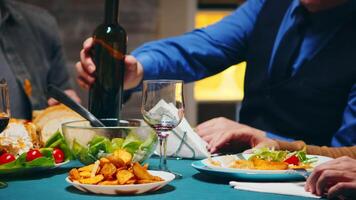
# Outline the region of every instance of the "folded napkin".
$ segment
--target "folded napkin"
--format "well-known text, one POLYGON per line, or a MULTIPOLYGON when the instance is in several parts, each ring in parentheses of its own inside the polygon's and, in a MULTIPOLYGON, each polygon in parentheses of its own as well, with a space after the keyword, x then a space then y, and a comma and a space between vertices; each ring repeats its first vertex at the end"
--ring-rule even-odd
MULTIPOLYGON (((185 118, 183 118, 179 125, 171 132, 167 139, 167 156, 171 156, 184 158, 197 159, 201 159, 206 158, 211 154, 207 150, 207 143, 194 131, 185 118)), ((170 118, 178 118, 178 110, 172 103, 168 103, 163 100, 161 100, 148 112, 162 115, 163 113, 165 117, 170 118)), ((159 154, 159 145, 154 153, 159 154)))
POLYGON ((239 182, 231 181, 230 184, 232 186, 236 189, 241 190, 251 191, 258 192, 270 193, 286 195, 298 196, 314 198, 322 198, 305 191, 304 188, 305 182, 288 182, 284 183, 272 182, 239 182))

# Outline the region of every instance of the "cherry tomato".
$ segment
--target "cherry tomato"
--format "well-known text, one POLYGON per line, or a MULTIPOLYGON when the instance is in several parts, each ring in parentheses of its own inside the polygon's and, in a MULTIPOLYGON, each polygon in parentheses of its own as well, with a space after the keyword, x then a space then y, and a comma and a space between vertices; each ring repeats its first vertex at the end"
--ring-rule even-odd
POLYGON ((287 159, 283 161, 289 164, 298 165, 300 161, 299 162, 299 158, 295 155, 290 156, 288 159, 287 159))
POLYGON ((64 161, 65 157, 65 156, 62 150, 58 148, 55 148, 52 153, 53 157, 55 161, 55 163, 62 163, 64 161))
POLYGON ((36 149, 31 149, 33 150, 28 151, 26 155, 26 161, 31 161, 37 158, 39 158, 43 156, 41 152, 40 151, 36 149))
POLYGON ((1 155, 0 158, 0 165, 3 164, 11 162, 15 160, 16 159, 15 156, 9 153, 5 153, 1 155))

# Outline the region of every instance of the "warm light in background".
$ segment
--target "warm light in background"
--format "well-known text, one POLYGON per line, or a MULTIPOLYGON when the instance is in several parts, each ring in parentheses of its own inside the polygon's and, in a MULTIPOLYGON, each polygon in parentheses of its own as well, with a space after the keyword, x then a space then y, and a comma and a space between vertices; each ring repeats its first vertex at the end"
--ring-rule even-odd
MULTIPOLYGON (((235 65, 216 75, 196 82, 194 89, 194 96, 197 101, 241 101, 243 98, 243 87, 245 71, 246 67, 246 62, 236 65, 235 65)), ((196 17, 196 28, 199 28, 207 26, 216 22, 223 18, 225 16, 231 13, 231 11, 198 11, 196 17)))

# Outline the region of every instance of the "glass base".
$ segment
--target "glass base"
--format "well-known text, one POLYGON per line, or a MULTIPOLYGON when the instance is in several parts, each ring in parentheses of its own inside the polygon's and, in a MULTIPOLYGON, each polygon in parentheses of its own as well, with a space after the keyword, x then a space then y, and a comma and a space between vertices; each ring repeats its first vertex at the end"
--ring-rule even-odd
POLYGON ((5 188, 8 186, 6 182, 0 181, 0 189, 5 188))
POLYGON ((162 170, 170 173, 171 173, 175 176, 175 180, 178 180, 183 178, 183 175, 182 174, 166 169, 168 170, 162 170))
POLYGON ((179 173, 169 170, 171 169, 156 167, 150 167, 150 170, 154 170, 163 171, 171 173, 176 177, 174 178, 178 180, 183 178, 183 175, 179 173))

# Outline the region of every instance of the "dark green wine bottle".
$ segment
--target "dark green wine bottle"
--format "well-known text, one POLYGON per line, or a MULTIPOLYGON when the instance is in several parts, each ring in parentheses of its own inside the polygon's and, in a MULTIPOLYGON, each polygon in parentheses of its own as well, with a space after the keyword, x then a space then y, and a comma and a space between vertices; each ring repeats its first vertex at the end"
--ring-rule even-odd
POLYGON ((93 34, 94 44, 91 52, 93 60, 96 66, 95 74, 96 79, 93 85, 91 86, 89 94, 89 109, 98 119, 116 119, 120 120, 120 116, 123 100, 123 84, 125 69, 124 62, 127 46, 127 36, 124 28, 119 25, 118 20, 119 0, 106 0, 105 7, 105 22, 97 27, 93 34))

